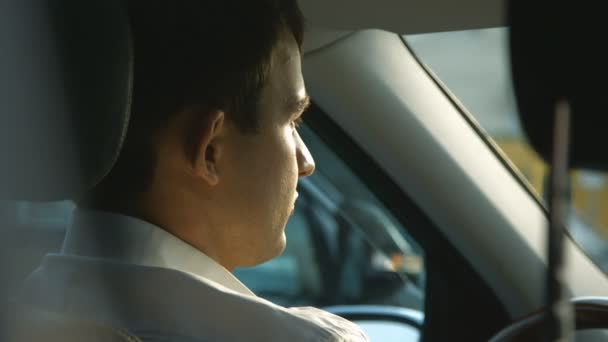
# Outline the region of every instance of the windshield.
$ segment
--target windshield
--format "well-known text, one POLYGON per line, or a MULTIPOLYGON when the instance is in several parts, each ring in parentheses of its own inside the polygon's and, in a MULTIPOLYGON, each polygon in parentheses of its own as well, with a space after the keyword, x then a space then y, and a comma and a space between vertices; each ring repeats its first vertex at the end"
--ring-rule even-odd
MULTIPOLYGON (((510 76, 508 49, 508 30, 504 28, 411 35, 404 37, 406 42, 420 60, 445 86, 475 118, 488 135, 492 138, 534 190, 536 196, 545 204, 548 169, 546 165, 529 145, 522 131, 517 114, 517 108, 510 76)), ((567 225, 571 235, 604 272, 608 272, 608 210, 602 210, 608 207, 608 174, 583 170, 577 170, 571 173, 571 202, 567 225)))

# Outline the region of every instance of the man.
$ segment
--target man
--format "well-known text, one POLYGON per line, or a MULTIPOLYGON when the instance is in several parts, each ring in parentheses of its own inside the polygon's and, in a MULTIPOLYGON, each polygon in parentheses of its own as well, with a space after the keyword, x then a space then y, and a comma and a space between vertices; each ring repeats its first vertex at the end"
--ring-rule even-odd
POLYGON ((135 61, 134 89, 131 121, 123 149, 117 163, 104 181, 78 202, 61 254, 47 256, 39 270, 26 282, 23 293, 27 301, 40 307, 124 327, 143 337, 190 337, 206 341, 366 341, 366 337, 355 325, 331 314, 312 308, 283 308, 257 297, 230 273, 236 268, 258 265, 281 254, 286 244, 284 228, 295 207, 297 179, 312 174, 315 167, 313 159, 297 132, 297 126, 309 102, 301 71, 302 17, 295 0, 171 0, 131 0, 127 2, 132 29, 135 61))

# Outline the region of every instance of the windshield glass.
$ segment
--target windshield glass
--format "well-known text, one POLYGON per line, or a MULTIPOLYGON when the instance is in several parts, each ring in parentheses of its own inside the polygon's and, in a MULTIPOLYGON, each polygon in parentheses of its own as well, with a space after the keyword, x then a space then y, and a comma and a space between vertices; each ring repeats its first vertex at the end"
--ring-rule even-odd
MULTIPOLYGON (((520 126, 510 74, 508 50, 508 30, 504 28, 411 35, 404 37, 406 42, 420 60, 475 118, 487 134, 491 137, 533 188, 541 202, 545 204, 547 175, 548 170, 546 165, 529 145, 520 126)), ((572 198, 567 225, 571 235, 595 262, 606 272, 608 271, 608 210, 602 210, 608 207, 608 174, 581 170, 577 170, 571 174, 572 198)))

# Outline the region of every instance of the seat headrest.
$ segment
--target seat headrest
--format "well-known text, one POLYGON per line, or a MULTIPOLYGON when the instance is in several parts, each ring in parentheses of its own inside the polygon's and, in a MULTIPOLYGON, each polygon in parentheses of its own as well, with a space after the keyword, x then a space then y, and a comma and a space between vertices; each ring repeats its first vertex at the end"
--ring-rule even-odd
POLYGON ((550 161, 552 148, 553 124, 556 103, 561 99, 566 100, 571 107, 571 121, 570 166, 574 168, 583 168, 599 170, 608 170, 608 153, 604 150, 608 143, 607 124, 608 97, 604 83, 608 80, 608 54, 603 46, 605 42, 604 12, 599 9, 600 3, 565 1, 556 2, 511 0, 509 9, 511 32, 510 38, 513 80, 522 126, 532 145, 546 161, 550 161))
POLYGON ((132 81, 132 54, 128 18, 121 0, 90 1, 72 0, 21 0, 10 2, 10 6, 0 6, 0 110, 0 199, 27 200, 54 200, 67 199, 81 194, 96 184, 107 174, 117 158, 128 124, 132 81))

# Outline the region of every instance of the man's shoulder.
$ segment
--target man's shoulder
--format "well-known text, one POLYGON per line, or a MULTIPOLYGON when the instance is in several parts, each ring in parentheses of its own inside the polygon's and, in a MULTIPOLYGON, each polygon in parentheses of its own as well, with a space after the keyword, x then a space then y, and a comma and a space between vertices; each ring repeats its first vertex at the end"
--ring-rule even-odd
POLYGON ((80 258, 51 256, 45 262, 38 272, 28 280, 25 296, 50 308, 68 308, 72 313, 85 314, 94 319, 131 328, 136 326, 141 334, 178 333, 182 335, 218 340, 283 341, 368 341, 355 325, 339 317, 315 308, 284 308, 258 297, 238 293, 219 284, 194 275, 171 269, 132 265, 80 258))
POLYGON ((297 307, 287 309, 289 313, 307 320, 322 328, 327 334, 327 341, 337 342, 340 341, 369 341, 367 337, 357 325, 343 318, 317 308, 311 307, 297 307))

